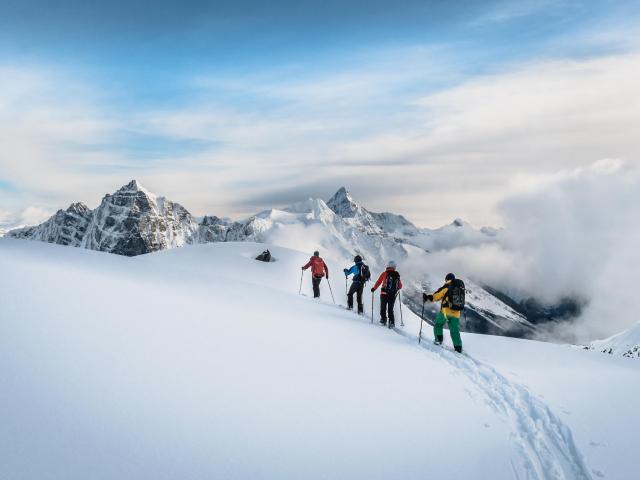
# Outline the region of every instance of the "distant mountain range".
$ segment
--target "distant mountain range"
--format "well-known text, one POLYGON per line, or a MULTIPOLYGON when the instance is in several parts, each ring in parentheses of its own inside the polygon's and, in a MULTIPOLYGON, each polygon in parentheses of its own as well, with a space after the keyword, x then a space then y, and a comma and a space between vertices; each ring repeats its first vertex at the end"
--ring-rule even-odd
MULTIPOLYGON (((332 266, 346 266, 356 253, 362 255, 375 272, 381 271, 390 258, 399 264, 406 285, 403 302, 419 314, 422 306, 421 291, 436 289, 443 281, 428 271, 430 252, 496 241, 499 231, 491 228, 476 229, 460 219, 438 229, 420 229, 400 214, 372 212, 356 203, 345 187, 341 188, 327 201, 311 198, 285 208, 267 210, 240 221, 233 221, 212 215, 197 219, 181 205, 147 190, 135 179, 112 194, 106 194, 98 207, 92 210, 82 203, 73 203, 65 210, 60 210, 42 224, 11 230, 4 235, 8 237, 48 242, 129 256, 135 256, 192 244, 237 241, 251 241, 275 244, 304 251, 319 249, 332 266)), ((467 331, 528 337, 536 334, 536 323, 549 320, 552 316, 542 307, 532 312, 530 302, 516 301, 499 292, 465 279, 468 287, 468 308, 462 322, 467 331)), ((429 309, 424 315, 430 320, 435 313, 429 309)))

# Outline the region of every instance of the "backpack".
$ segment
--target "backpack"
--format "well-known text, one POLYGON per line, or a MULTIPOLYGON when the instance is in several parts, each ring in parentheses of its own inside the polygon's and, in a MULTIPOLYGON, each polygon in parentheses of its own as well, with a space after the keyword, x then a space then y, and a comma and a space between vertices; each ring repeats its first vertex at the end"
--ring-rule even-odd
POLYGON ((267 250, 263 252, 255 258, 256 260, 266 262, 270 262, 271 260, 271 253, 268 251, 270 250, 267 250))
POLYGON ((465 300, 466 290, 465 285, 463 281, 459 279, 454 279, 449 286, 446 296, 448 306, 451 310, 458 311, 462 311, 465 306, 465 300))
POLYGON ((387 295, 395 296, 397 294, 399 285, 400 277, 399 273, 396 271, 387 271, 385 284, 383 285, 383 289, 387 295))
POLYGON ((367 265, 363 263, 360 268, 360 276, 362 281, 365 282, 369 281, 371 277, 371 273, 368 265, 367 265))

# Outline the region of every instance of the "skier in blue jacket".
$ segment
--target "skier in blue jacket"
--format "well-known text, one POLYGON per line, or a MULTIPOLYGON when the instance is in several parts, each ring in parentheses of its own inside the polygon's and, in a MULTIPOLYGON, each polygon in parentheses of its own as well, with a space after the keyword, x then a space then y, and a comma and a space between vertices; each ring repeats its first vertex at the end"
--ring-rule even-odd
POLYGON ((348 269, 344 268, 345 278, 352 274, 353 274, 352 284, 347 294, 348 304, 348 309, 353 310, 353 297, 356 293, 358 306, 358 313, 361 314, 364 312, 364 307, 362 299, 362 296, 365 283, 369 280, 370 276, 369 267, 363 263, 361 255, 356 255, 354 259, 355 264, 348 269))

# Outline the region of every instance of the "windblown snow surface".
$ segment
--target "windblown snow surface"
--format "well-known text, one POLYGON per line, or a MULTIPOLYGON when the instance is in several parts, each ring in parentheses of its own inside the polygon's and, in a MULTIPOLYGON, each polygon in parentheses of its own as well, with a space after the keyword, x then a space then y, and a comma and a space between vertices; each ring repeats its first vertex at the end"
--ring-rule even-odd
MULTIPOLYGON (((298 295, 301 267, 308 255, 272 245, 275 262, 265 263, 252 260, 266 245, 243 242, 199 245, 130 258, 81 249, 2 238, 0 244, 0 479, 321 479, 629 479, 637 475, 639 417, 636 400, 640 391, 640 363, 591 351, 518 339, 463 334, 465 356, 434 345, 426 323, 421 346, 415 340, 421 322, 406 309, 402 312, 405 326, 393 331, 371 323, 371 295, 366 295, 367 316, 359 316, 333 305, 326 281, 322 285, 322 301, 311 299, 308 273, 303 279, 303 295, 298 295)), ((344 304, 344 281, 336 276, 332 283, 336 303, 344 304)))

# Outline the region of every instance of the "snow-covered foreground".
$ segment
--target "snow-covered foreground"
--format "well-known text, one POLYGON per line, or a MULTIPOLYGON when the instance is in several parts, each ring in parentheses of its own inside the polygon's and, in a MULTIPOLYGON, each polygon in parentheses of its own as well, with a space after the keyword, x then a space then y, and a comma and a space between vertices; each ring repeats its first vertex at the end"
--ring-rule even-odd
MULTIPOLYGON (((248 243, 223 243, 195 246, 131 258, 53 245, 0 238, 0 479, 100 479, 305 478, 386 479, 436 478, 539 479, 632 478, 637 472, 638 443, 633 439, 640 426, 635 400, 640 392, 640 362, 581 349, 499 337, 463 335, 467 356, 430 345, 431 333, 425 324, 426 341, 419 347, 415 339, 420 320, 404 310, 405 329, 391 331, 333 305, 324 282, 322 302, 298 294, 301 267, 308 255, 277 247, 270 248, 277 261, 266 264, 252 259, 265 245, 248 243)), ((331 279, 336 302, 344 303, 344 280, 337 275, 331 279)), ((303 293, 310 294, 309 274, 304 278, 303 293)), ((371 295, 366 295, 369 314, 371 295)))

